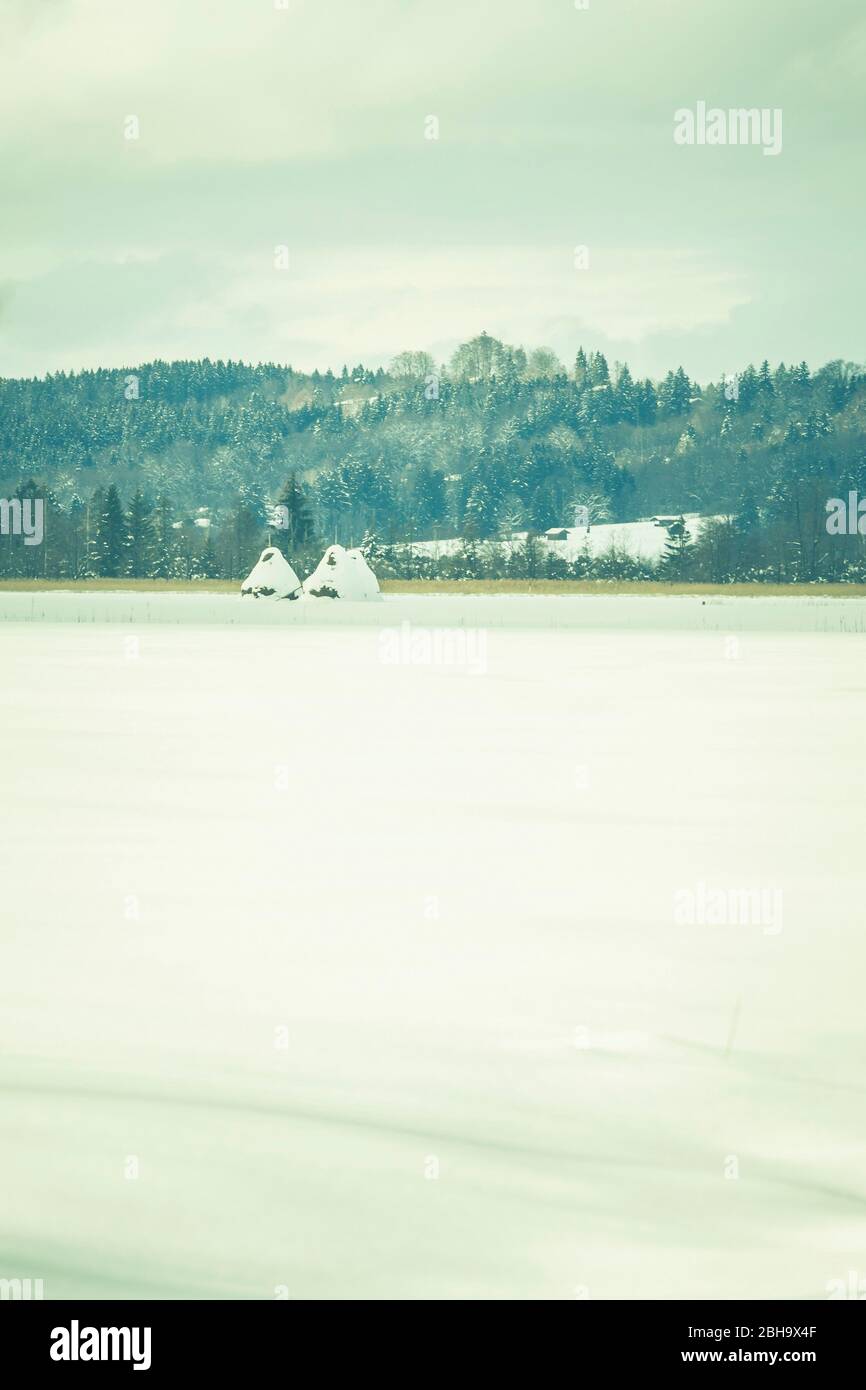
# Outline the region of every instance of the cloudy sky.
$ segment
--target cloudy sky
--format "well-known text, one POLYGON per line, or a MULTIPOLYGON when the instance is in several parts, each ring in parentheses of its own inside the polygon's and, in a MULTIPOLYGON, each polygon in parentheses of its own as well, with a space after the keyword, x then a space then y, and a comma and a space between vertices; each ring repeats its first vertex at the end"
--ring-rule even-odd
POLYGON ((866 9, 854 0, 590 0, 587 10, 561 0, 286 0, 167 0, 0 0, 0 375, 14 375, 202 355, 285 362, 302 369, 383 364, 403 348, 426 348, 440 358, 481 329, 526 346, 551 345, 570 363, 580 342, 656 376, 679 362, 702 381, 753 360, 864 360, 864 84, 866 80, 866 9), (782 108, 784 148, 776 158, 753 146, 679 146, 673 141, 674 112, 703 101, 711 107, 782 108), (576 246, 588 247, 588 269, 575 267, 576 246), (288 270, 275 265, 275 247, 288 247, 288 270))

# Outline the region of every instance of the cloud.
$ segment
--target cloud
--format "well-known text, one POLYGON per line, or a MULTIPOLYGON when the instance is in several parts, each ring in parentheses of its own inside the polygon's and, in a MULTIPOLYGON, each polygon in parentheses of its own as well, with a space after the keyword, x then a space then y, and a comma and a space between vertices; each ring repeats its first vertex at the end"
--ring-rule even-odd
POLYGON ((644 357, 644 370, 664 371, 670 360, 727 364, 734 346, 751 355, 808 353, 809 334, 841 356, 856 356, 865 294, 857 273, 864 195, 851 155, 858 130, 849 119, 829 138, 836 109, 849 113, 860 92, 856 69, 866 41, 858 0, 835 0, 789 17, 788 0, 731 0, 716 12, 684 0, 599 0, 581 12, 564 0, 367 0, 290 0, 286 11, 265 0, 65 0, 37 6, 6 0, 7 35, 0 57, 0 177, 5 194, 1 280, 16 287, 0 325, 0 370, 10 373, 174 355, 271 357, 310 366, 385 360, 401 346, 451 344, 483 327, 515 341, 547 341, 568 357, 578 336, 644 357), (784 105, 785 149, 779 160, 754 159, 752 149, 679 149, 672 142, 673 112, 699 98, 725 105, 784 105), (293 270, 284 282, 273 278, 273 246, 290 245, 293 270), (575 274, 571 251, 577 242, 590 246, 591 271, 575 274), (805 276, 812 296, 809 322, 796 314, 805 276), (423 124, 430 113, 440 120, 440 139, 425 140, 423 124), (140 121, 139 139, 126 140, 123 122, 132 114, 140 121))
POLYGON ((31 364, 47 349, 39 326, 49 323, 54 366, 69 369, 101 365, 129 365, 153 357, 204 355, 280 361, 309 369, 350 362, 385 363, 403 347, 456 343, 484 328, 511 341, 548 342, 569 358, 580 340, 603 336, 633 345, 652 335, 696 329, 726 321, 750 296, 735 277, 706 265, 694 253, 607 252, 585 272, 574 269, 572 247, 477 246, 365 248, 338 244, 292 253, 288 271, 276 269, 271 248, 257 257, 179 254, 157 258, 134 255, 121 261, 66 264, 17 286, 3 337, 11 346, 0 350, 0 369, 10 371, 10 355, 25 353, 31 364))

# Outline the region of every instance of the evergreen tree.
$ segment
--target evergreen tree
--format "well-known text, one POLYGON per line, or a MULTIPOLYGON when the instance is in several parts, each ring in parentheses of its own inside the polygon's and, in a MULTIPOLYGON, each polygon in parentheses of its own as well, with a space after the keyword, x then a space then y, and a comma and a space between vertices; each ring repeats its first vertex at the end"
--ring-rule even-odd
POLYGON ((200 544, 192 559, 192 578, 211 579, 218 576, 218 568, 212 532, 212 528, 201 528, 204 533, 204 540, 200 544))
POLYGON ((589 362, 589 382, 594 387, 610 385, 610 377, 608 364, 605 356, 600 352, 595 352, 590 355, 589 362))
POLYGON ((641 426, 650 426, 655 423, 658 409, 658 402, 656 390, 651 380, 645 378, 636 388, 637 423, 641 426))
POLYGON ((769 407, 775 395, 775 388, 771 371, 767 359, 762 362, 758 375, 757 388, 759 397, 765 407, 769 407))
POLYGON ((376 573, 380 572, 387 564, 389 558, 388 549, 374 532, 367 531, 360 545, 361 552, 371 569, 376 573))
POLYGON ((668 535, 661 563, 663 578, 672 580, 682 580, 688 577, 691 566, 691 538, 682 514, 668 529, 668 535))
POLYGON ((177 572, 177 545, 176 534, 173 527, 173 510, 171 500, 166 494, 161 494, 157 501, 153 521, 153 541, 151 566, 148 577, 167 579, 175 576, 177 572))
POLYGON ((484 483, 478 483, 473 486, 466 503, 464 518, 464 534, 476 538, 485 538, 490 536, 495 528, 495 505, 489 489, 484 483))
POLYGON ((295 473, 292 473, 287 480, 277 502, 277 507, 285 507, 287 516, 287 528, 279 533, 278 542, 285 547, 290 558, 294 549, 305 545, 314 538, 315 529, 309 504, 304 490, 295 473))
POLYGON ((750 364, 739 377, 737 408, 742 413, 751 411, 757 400, 759 388, 759 379, 754 367, 750 364))
POLYGON ((140 490, 135 491, 127 518, 128 546, 128 572, 132 578, 150 577, 153 563, 154 540, 153 507, 140 490))
POLYGON ((105 492, 96 488, 84 510, 83 529, 83 543, 78 577, 84 579, 100 577, 99 525, 105 504, 105 492))
POLYGON ((129 538, 126 520, 120 496, 116 487, 112 484, 107 490, 98 522, 96 544, 96 552, 98 573, 100 577, 119 577, 125 573, 129 538))
POLYGON ((635 423, 637 418, 638 396, 630 371, 627 364, 622 364, 618 373, 614 394, 616 418, 631 424, 635 423))
POLYGON ((668 372, 659 391, 659 403, 665 414, 672 416, 680 416, 689 412, 691 405, 691 398, 693 393, 692 384, 681 366, 674 371, 668 372))

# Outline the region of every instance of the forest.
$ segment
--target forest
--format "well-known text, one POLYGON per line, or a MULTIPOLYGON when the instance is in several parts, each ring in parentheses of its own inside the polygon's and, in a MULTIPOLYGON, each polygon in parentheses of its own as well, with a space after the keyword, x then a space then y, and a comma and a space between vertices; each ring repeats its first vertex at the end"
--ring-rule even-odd
POLYGON ((313 569, 324 544, 362 545, 385 576, 659 578, 715 582, 866 581, 866 537, 828 533, 827 500, 866 490, 866 370, 849 362, 747 365, 715 382, 698 384, 676 365, 660 380, 640 379, 599 351, 579 349, 566 365, 548 347, 525 351, 483 333, 461 345, 444 365, 422 351, 402 351, 387 368, 302 373, 279 365, 198 360, 0 380, 0 498, 44 498, 46 531, 41 546, 24 546, 21 536, 0 536, 0 577, 241 578, 269 539, 284 548, 298 571, 313 569), (546 528, 572 525, 576 507, 586 507, 595 522, 695 513, 714 518, 695 543, 675 523, 659 568, 617 552, 566 566, 534 541, 546 528), (437 561, 413 552, 413 540, 461 537, 457 553, 437 561), (268 529, 274 506, 284 507, 287 530, 268 529), (506 550, 496 542, 528 532, 520 544, 506 550))

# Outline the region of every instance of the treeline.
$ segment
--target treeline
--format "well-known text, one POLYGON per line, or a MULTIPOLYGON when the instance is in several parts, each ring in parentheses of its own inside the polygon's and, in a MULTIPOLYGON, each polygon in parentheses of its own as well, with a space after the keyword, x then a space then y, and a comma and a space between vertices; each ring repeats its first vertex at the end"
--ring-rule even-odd
MULTIPOLYGON (((330 541, 356 545, 368 534, 400 557, 399 544, 422 538, 465 537, 469 551, 513 533, 573 524, 575 507, 587 506, 596 521, 695 512, 729 519, 714 526, 712 564, 720 577, 833 579, 858 571, 858 542, 825 535, 825 499, 856 489, 866 496, 866 373, 852 364, 751 366, 702 388, 677 366, 658 381, 634 378, 626 364, 609 364, 602 353, 580 350, 568 368, 544 347, 527 353, 482 333, 440 365, 424 352, 403 352, 388 369, 303 374, 281 366, 214 362, 154 362, 139 368, 53 375, 43 380, 0 380, 0 498, 32 493, 47 500, 44 545, 24 549, 15 538, 0 537, 0 573, 39 573, 59 578, 103 573, 239 578, 267 537, 267 510, 289 493, 297 534, 273 538, 313 550, 330 541)), ((710 566, 707 538, 689 564, 710 566)))
POLYGON ((450 553, 433 556, 409 545, 389 546, 370 536, 365 541, 363 549, 379 578, 455 579, 644 580, 722 584, 740 582, 783 584, 793 582, 866 583, 866 536, 831 536, 823 529, 801 541, 785 526, 750 526, 747 516, 712 519, 704 525, 697 539, 692 539, 682 516, 670 524, 662 556, 657 560, 638 557, 616 544, 594 556, 586 543, 572 559, 565 560, 557 546, 534 532, 510 543, 464 538, 450 553))
MULTIPOLYGON (((259 499, 241 497, 234 509, 220 521, 213 521, 202 508, 196 515, 178 514, 171 496, 164 493, 154 500, 138 489, 126 505, 116 485, 94 491, 86 502, 76 497, 66 509, 32 479, 13 495, 44 499, 44 535, 41 545, 28 545, 23 535, 0 536, 0 578, 71 578, 240 579, 246 575, 273 532, 259 499)), ((273 533, 275 541, 310 572, 322 554, 303 492, 295 477, 291 477, 277 499, 288 525, 273 533)))
MULTIPOLYGON (((365 534, 360 546, 378 577, 424 579, 531 579, 662 580, 724 584, 736 582, 866 582, 866 536, 828 533, 824 487, 816 484, 809 496, 802 491, 791 516, 782 505, 763 513, 757 509, 705 521, 696 540, 681 516, 670 523, 662 556, 657 561, 639 557, 615 542, 601 554, 592 554, 587 543, 567 560, 557 544, 534 530, 518 537, 483 539, 471 525, 459 543, 430 552, 430 546, 385 539, 373 531, 365 534)), ((47 498, 42 545, 26 546, 23 536, 0 537, 0 578, 65 579, 107 578, 208 579, 241 580, 267 543, 280 547, 302 579, 313 571, 330 539, 318 532, 304 491, 293 474, 279 494, 280 526, 275 528, 254 499, 245 498, 220 522, 203 515, 177 518, 172 500, 164 493, 154 503, 137 490, 127 508, 115 485, 63 510, 52 496, 47 498)), ((21 498, 43 496, 33 480, 16 493, 21 498)))

